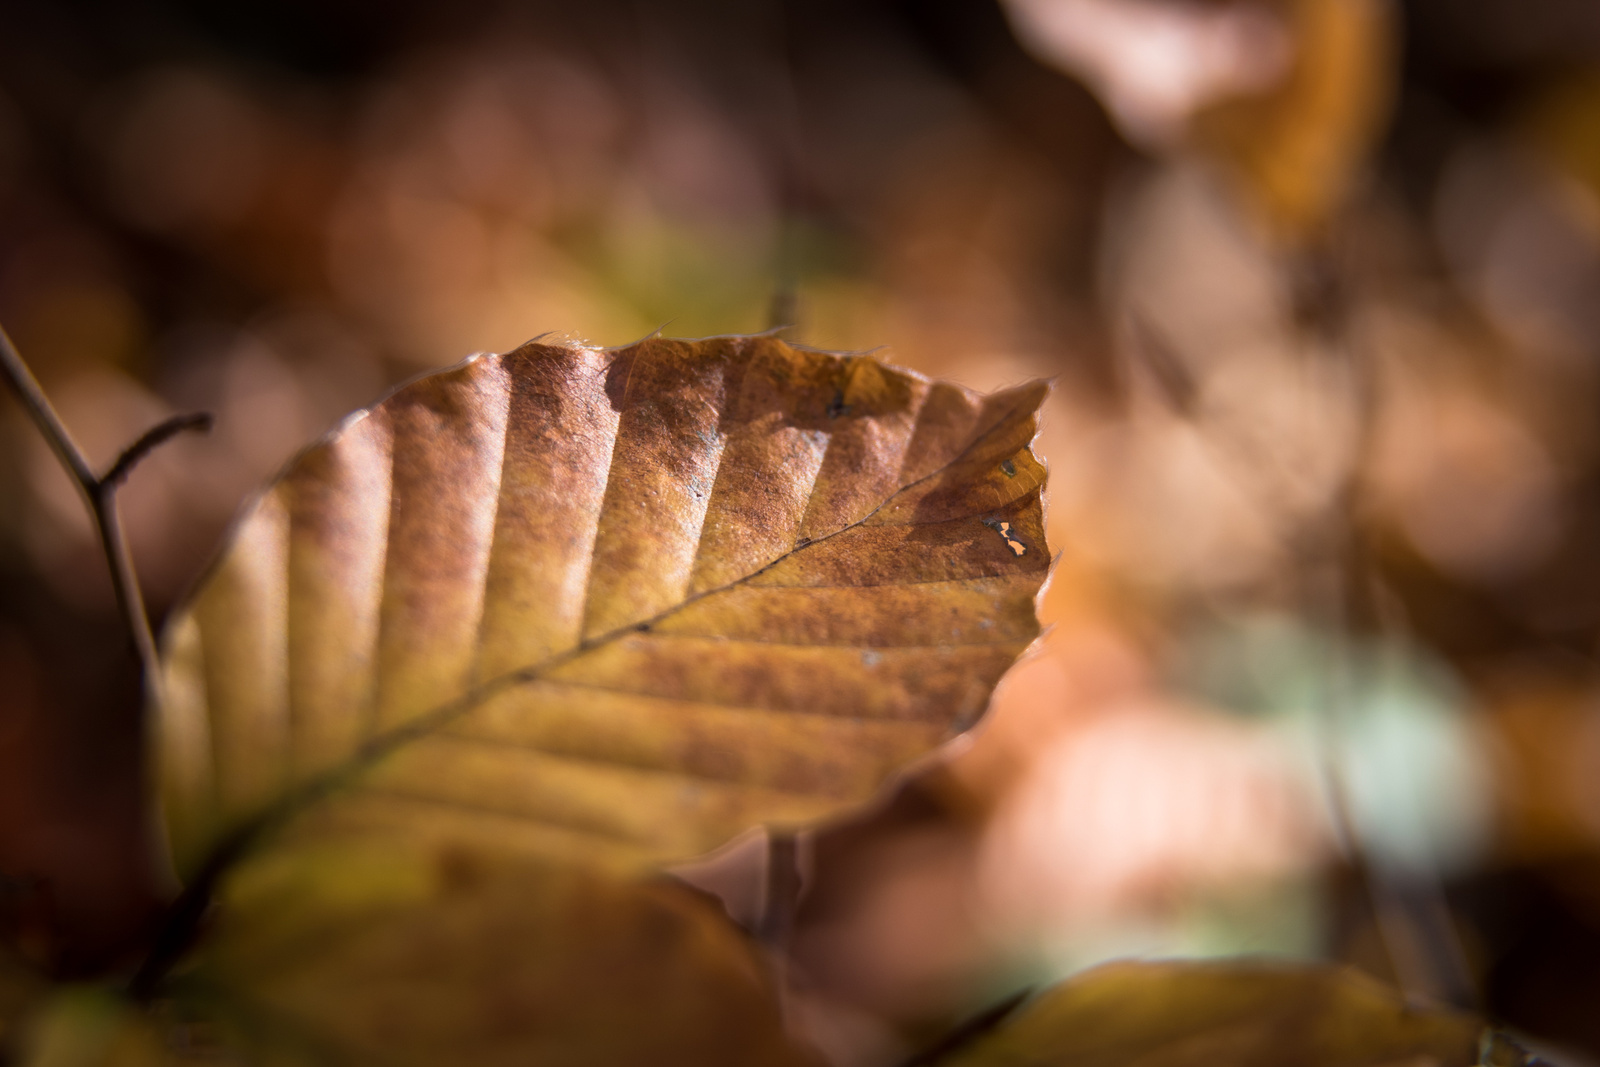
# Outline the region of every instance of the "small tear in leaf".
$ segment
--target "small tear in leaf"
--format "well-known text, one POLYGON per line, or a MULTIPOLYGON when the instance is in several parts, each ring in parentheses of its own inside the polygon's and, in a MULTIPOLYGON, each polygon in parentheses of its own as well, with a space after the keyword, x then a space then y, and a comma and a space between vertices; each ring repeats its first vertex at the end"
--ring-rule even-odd
POLYGON ((874 650, 868 649, 861 652, 861 659, 864 666, 871 667, 875 666, 881 661, 882 657, 880 653, 874 650))
POLYGON ((1018 558, 1026 554, 1027 545, 1011 533, 1012 527, 1011 522, 992 519, 983 519, 984 524, 995 530, 1005 541, 1007 545, 1018 558))
POLYGON ((833 398, 827 408, 826 413, 829 418, 833 419, 850 414, 851 407, 844 402, 844 395, 842 390, 836 390, 833 398))
POLYGON ((1000 469, 1005 473, 1008 478, 1014 478, 1016 475, 1016 466, 1012 460, 1006 459, 1000 465, 1000 469))

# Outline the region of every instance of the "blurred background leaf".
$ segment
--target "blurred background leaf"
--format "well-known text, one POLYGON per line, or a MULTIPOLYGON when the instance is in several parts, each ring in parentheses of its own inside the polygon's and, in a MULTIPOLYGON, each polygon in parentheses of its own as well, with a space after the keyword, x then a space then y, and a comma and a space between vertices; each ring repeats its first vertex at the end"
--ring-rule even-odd
POLYGON ((1476 1065, 1482 1026, 1467 1015, 1413 1009, 1367 977, 1341 970, 1248 965, 1125 964, 1098 968, 1041 995, 992 1033, 945 1062, 972 1065, 1041 1063, 1124 1064, 1132 1062, 1171 1065, 1225 1062, 1242 1065, 1293 1062, 1312 1064, 1380 1064, 1420 1060, 1446 1065, 1476 1065))

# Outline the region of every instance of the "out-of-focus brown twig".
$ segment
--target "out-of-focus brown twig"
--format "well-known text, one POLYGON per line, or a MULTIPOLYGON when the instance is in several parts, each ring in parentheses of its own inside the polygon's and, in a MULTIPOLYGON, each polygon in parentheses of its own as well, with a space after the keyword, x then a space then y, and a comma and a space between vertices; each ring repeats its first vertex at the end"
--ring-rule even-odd
MULTIPOLYGON (((1349 369, 1357 422, 1353 449, 1338 486, 1314 524, 1310 543, 1285 545, 1310 569, 1329 571, 1309 594, 1308 612, 1339 637, 1330 667, 1323 728, 1333 732, 1350 705, 1348 647, 1354 629, 1355 597, 1363 592, 1375 603, 1362 605, 1388 636, 1394 636, 1399 621, 1397 605, 1383 603, 1367 540, 1356 520, 1382 396, 1371 353, 1354 343, 1348 331, 1349 299, 1337 262, 1326 252, 1309 255, 1297 266, 1295 326, 1306 334, 1343 355, 1349 369)), ((1322 766, 1334 829, 1341 847, 1368 896, 1379 939, 1397 983, 1407 994, 1442 999, 1463 1008, 1481 1009, 1481 995, 1473 981, 1464 948, 1434 876, 1414 876, 1406 887, 1370 856, 1351 811, 1348 780, 1331 734, 1322 740, 1327 756, 1322 766)), ((1251 474, 1268 462, 1255 443, 1204 417, 1198 383, 1170 342, 1149 319, 1136 313, 1130 317, 1133 344, 1127 348, 1168 408, 1198 431, 1199 442, 1210 448, 1243 489, 1270 507, 1269 488, 1251 474)))
POLYGON ((117 459, 104 476, 97 476, 4 330, 0 326, 0 369, 29 415, 77 486, 94 520, 109 567, 117 602, 143 669, 147 687, 154 687, 157 660, 155 642, 116 503, 116 490, 137 463, 167 439, 185 430, 209 430, 212 420, 209 414, 184 415, 169 419, 146 432, 117 459))

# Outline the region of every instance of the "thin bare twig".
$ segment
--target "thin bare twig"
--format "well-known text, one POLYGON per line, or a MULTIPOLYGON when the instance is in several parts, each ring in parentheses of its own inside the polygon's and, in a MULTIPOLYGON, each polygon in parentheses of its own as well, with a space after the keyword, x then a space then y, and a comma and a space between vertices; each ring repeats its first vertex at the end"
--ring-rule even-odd
POLYGON ((4 328, 0 325, 0 366, 30 416, 86 497, 91 497, 97 481, 89 464, 75 444, 36 380, 19 355, 4 328))
POLYGON ((146 433, 120 456, 104 477, 97 477, 2 326, 0 330, 0 369, 28 414, 76 484, 95 523, 110 571, 117 602, 144 672, 146 686, 154 693, 157 661, 155 642, 117 507, 116 489, 134 466, 154 448, 177 433, 190 429, 209 429, 210 415, 189 415, 167 420, 146 433))
POLYGON ((125 449, 99 481, 104 486, 113 486, 121 484, 137 464, 156 448, 179 433, 191 431, 206 433, 211 429, 214 421, 213 417, 208 411, 173 416, 151 428, 131 445, 125 449))

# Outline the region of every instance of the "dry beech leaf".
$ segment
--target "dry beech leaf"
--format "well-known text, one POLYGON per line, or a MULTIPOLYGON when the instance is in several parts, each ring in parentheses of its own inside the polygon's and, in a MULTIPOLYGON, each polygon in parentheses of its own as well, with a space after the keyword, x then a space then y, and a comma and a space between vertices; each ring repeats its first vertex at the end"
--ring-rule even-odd
POLYGON ((148 1011, 101 989, 66 989, 35 1015, 16 1051, 24 1067, 177 1067, 181 1064, 250 1064, 286 1067, 455 1064, 584 1067, 590 1064, 715 1067, 821 1067, 814 1053, 786 1037, 771 979, 749 943, 728 924, 719 907, 673 882, 642 883, 455 846, 433 847, 409 837, 335 837, 291 833, 232 872, 205 937, 148 1011))
POLYGON ((1104 965, 1048 990, 989 1035, 941 1062, 942 1067, 1042 1067, 1057 1064, 1079 1067, 1117 1067, 1136 1063, 1143 1067, 1276 1067, 1287 1062, 1312 1067, 1355 1067, 1405 1064, 1466 1067, 1477 1063, 1483 1023, 1461 1012, 1408 1007, 1396 991, 1348 968, 1256 962, 1207 962, 1129 963, 1104 965))
POLYGON ((218 917, 190 964, 169 982, 166 1016, 203 1020, 199 1030, 216 1050, 249 1050, 249 1062, 275 1064, 494 1065, 692 1064, 698 1067, 802 1067, 818 1061, 785 1037, 774 989, 754 951, 714 905, 676 884, 616 881, 576 867, 543 864, 496 851, 424 844, 413 837, 291 835, 237 869, 221 896, 218 917))
POLYGON ((1274 0, 1273 5, 1290 22, 1296 50, 1295 62, 1283 83, 1269 92, 1221 102, 1195 116, 1192 135, 1197 146, 1218 159, 1277 237, 1293 244, 1319 238, 1351 187, 1388 120, 1397 83, 1398 55, 1396 17, 1389 0, 1274 0))
POLYGON ((1038 631, 1032 602, 1049 565, 1039 500, 1045 473, 1030 451, 1043 384, 982 397, 859 357, 801 349, 768 336, 688 341, 653 339, 616 351, 537 342, 414 381, 300 456, 243 517, 221 559, 168 629, 156 747, 167 826, 179 872, 191 877, 215 847, 288 815, 340 833, 381 831, 603 862, 622 869, 700 854, 754 823, 803 824, 865 799, 893 772, 980 714, 995 682, 1038 631))

